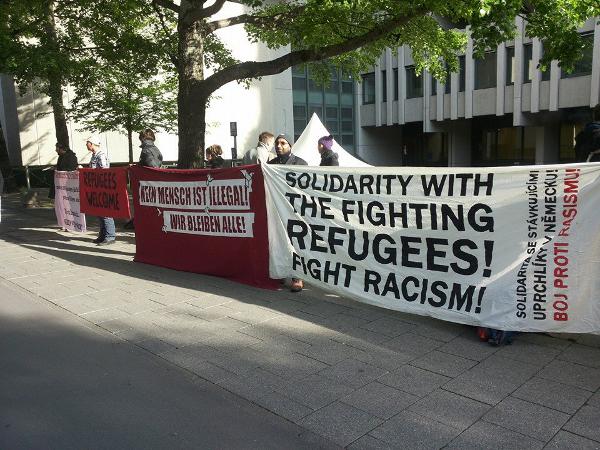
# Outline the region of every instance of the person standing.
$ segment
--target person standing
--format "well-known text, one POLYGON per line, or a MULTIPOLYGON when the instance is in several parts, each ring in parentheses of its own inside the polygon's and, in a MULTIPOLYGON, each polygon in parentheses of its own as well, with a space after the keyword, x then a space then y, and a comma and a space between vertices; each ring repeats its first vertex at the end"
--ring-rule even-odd
MULTIPOLYGON (((279 134, 275 140, 275 150, 277 154, 277 157, 269 161, 268 164, 289 165, 307 165, 307 163, 304 159, 292 154, 292 142, 283 134, 279 134)), ((292 292, 298 292, 302 290, 304 285, 302 279, 292 278, 291 289, 292 292)))
POLYGON ((225 162, 221 155, 223 151, 220 145, 214 144, 207 148, 205 152, 206 164, 206 168, 214 169, 223 167, 225 162))
POLYGON ((140 166, 157 168, 161 167, 163 160, 162 154, 155 144, 155 136, 154 131, 148 128, 138 134, 141 144, 141 150, 139 162, 140 166))
POLYGON ((243 164, 246 165, 262 163, 266 163, 275 157, 272 151, 272 148, 274 144, 274 135, 267 131, 263 131, 258 138, 258 143, 256 147, 248 150, 243 157, 243 164))
POLYGON ((582 131, 578 133, 575 139, 576 140, 575 151, 578 162, 595 162, 600 161, 600 104, 594 108, 593 113, 592 122, 587 123, 582 131))
MULTIPOLYGON (((59 143, 56 143, 55 150, 58 156, 57 163, 54 171, 74 171, 78 169, 78 162, 76 154, 69 148, 59 143)), ((51 198, 55 198, 55 189, 54 178, 53 176, 48 197, 51 198)))
MULTIPOLYGON (((86 141, 86 147, 92 154, 89 166, 90 168, 99 169, 106 169, 110 167, 110 164, 107 156, 105 152, 101 150, 101 144, 99 136, 95 135, 91 135, 86 141)), ((99 217, 100 232, 97 238, 93 242, 99 245, 109 245, 114 243, 116 239, 115 225, 113 217, 99 217)))
POLYGON ((339 166, 338 154, 332 150, 334 139, 332 135, 330 135, 321 137, 318 141, 318 150, 321 156, 320 166, 339 166))

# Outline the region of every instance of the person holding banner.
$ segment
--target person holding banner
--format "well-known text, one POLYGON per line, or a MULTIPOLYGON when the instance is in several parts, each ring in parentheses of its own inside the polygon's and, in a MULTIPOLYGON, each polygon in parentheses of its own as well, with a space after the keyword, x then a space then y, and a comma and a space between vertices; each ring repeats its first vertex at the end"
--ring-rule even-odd
MULTIPOLYGON (((86 141, 86 147, 92 154, 89 167, 95 169, 106 169, 110 167, 110 163, 106 154, 100 148, 101 144, 99 136, 95 135, 91 135, 86 141)), ((100 232, 97 238, 93 242, 99 245, 107 245, 114 244, 116 239, 115 225, 113 217, 99 217, 100 232)))
MULTIPOLYGON (((77 170, 78 166, 78 162, 76 154, 72 150, 66 146, 60 143, 56 143, 55 150, 58 156, 57 165, 56 163, 55 171, 73 171, 77 170)), ((52 178, 52 184, 51 184, 48 196, 50 198, 55 198, 55 191, 54 178, 52 178)))
POLYGON ((261 163, 265 163, 274 158, 272 151, 274 140, 274 135, 268 131, 264 131, 259 134, 258 143, 256 147, 248 150, 243 157, 243 164, 248 165, 261 163))
POLYGON ((332 135, 322 137, 318 139, 318 150, 321 156, 320 166, 339 166, 338 154, 332 150, 334 140, 332 135))
MULTIPOLYGON (((275 140, 275 149, 278 156, 272 160, 268 161, 268 164, 291 165, 308 165, 304 159, 292 154, 292 142, 283 134, 279 134, 275 140)), ((296 278, 292 278, 291 289, 292 292, 300 292, 303 288, 303 281, 296 278)))

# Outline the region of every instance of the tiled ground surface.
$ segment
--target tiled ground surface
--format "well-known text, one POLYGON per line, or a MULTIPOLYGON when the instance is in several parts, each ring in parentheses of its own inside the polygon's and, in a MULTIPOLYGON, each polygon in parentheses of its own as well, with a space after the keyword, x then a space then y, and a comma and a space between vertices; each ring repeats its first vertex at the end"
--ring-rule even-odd
POLYGON ((600 350, 596 336, 579 336, 578 342, 537 334, 520 334, 512 346, 494 348, 478 341, 471 327, 375 308, 308 288, 299 294, 259 290, 212 277, 174 271, 132 262, 134 234, 120 232, 118 244, 99 248, 90 242, 94 236, 57 232, 51 208, 21 209, 15 196, 3 197, 0 230, 0 277, 93 324, 324 437, 338 445, 354 449, 397 448, 600 448, 600 350))

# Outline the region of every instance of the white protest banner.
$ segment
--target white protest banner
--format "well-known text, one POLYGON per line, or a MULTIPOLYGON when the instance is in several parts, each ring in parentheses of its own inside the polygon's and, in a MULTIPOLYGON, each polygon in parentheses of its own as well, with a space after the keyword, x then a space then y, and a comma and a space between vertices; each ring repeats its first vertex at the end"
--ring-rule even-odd
POLYGON ((459 323, 517 331, 540 331, 600 333, 600 163, 492 168, 330 168, 263 165, 268 209, 271 277, 298 277, 318 286, 363 302, 391 309, 424 315, 459 323))
POLYGON ((78 171, 62 172, 64 171, 54 171, 55 191, 55 209, 58 225, 70 231, 82 232, 86 232, 86 225, 85 214, 80 211, 80 200, 79 177, 78 171))

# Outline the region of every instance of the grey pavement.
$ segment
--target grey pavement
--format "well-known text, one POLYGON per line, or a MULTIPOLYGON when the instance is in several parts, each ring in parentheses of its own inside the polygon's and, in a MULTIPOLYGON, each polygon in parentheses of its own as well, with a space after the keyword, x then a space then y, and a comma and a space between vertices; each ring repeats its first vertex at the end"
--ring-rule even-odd
POLYGON ((540 334, 520 334, 511 346, 495 348, 479 341, 470 327, 368 306, 309 287, 300 293, 260 290, 213 277, 175 271, 132 262, 135 242, 133 233, 119 232, 118 243, 105 248, 92 245, 93 233, 82 235, 57 231, 52 208, 22 209, 15 196, 4 196, 0 230, 0 283, 23 297, 30 296, 23 314, 14 302, 0 300, 0 405, 9 413, 0 412, 0 440, 32 449, 25 437, 68 440, 74 426, 80 439, 87 439, 83 425, 96 418, 83 408, 61 418, 51 414, 83 399, 108 410, 89 433, 100 437, 96 447, 140 447, 211 448, 290 448, 340 446, 355 449, 378 448, 600 448, 600 349, 598 336, 551 336, 540 334), (34 361, 23 366, 23 353, 60 364, 75 364, 74 372, 56 393, 33 396, 25 390, 38 375, 34 361), (103 355, 115 351, 123 372, 102 380, 103 366, 82 354, 88 346, 103 355), (136 384, 150 366, 157 377, 145 381, 125 403, 108 403, 113 388, 126 398, 128 382, 136 384), (236 404, 242 418, 228 422, 232 435, 222 437, 220 427, 211 425, 236 404), (193 405, 209 401, 214 421, 203 422, 193 405), (24 352, 10 342, 18 339, 22 327, 31 350, 24 352), (125 416, 130 430, 119 429, 116 423, 125 416), (96 389, 88 400, 86 389, 92 383, 96 389), (170 430, 176 435, 160 435, 157 430, 170 430), (132 368, 124 354, 134 355, 132 368), (17 434, 10 421, 21 424, 17 434), (20 403, 36 405, 30 411, 20 403))

